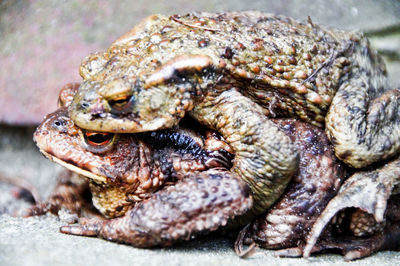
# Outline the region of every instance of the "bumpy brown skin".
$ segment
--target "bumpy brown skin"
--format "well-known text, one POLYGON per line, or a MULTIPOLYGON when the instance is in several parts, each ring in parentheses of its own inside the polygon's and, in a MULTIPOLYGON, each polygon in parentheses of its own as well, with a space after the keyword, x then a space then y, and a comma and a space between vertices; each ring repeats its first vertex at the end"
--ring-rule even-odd
MULTIPOLYGON (((149 198, 136 204, 131 204, 132 209, 119 218, 108 220, 101 218, 90 220, 81 219, 80 225, 64 226, 61 231, 69 234, 99 236, 111 240, 130 244, 139 247, 166 246, 178 241, 187 239, 199 233, 204 233, 225 225, 228 220, 241 214, 251 207, 251 198, 247 189, 238 179, 232 178, 232 173, 222 169, 212 169, 195 173, 186 173, 184 178, 157 192, 151 194, 149 198)), ((318 214, 339 185, 342 167, 334 158, 321 131, 307 124, 292 120, 275 121, 291 138, 302 152, 299 175, 295 177, 287 192, 266 217, 257 221, 252 230, 259 230, 254 238, 266 248, 286 248, 300 243, 318 214), (292 230, 303 226, 306 231, 292 230), (277 220, 286 220, 286 225, 277 220), (271 232, 276 238, 271 238, 271 232), (307 213, 309 220, 305 219, 307 213)), ((64 149, 60 143, 74 147, 74 143, 81 141, 75 133, 69 137, 68 133, 76 131, 67 128, 73 126, 62 109, 48 117, 36 133, 36 141, 43 151, 60 155, 51 150, 64 149), (56 121, 65 121, 53 128, 56 121), (43 144, 47 139, 50 143, 43 144)), ((79 184, 66 177, 44 207, 32 209, 34 215, 44 211, 58 212, 60 205, 72 211, 79 212, 81 208, 80 201, 76 201, 85 187, 85 182, 79 184)), ((118 189, 112 181, 108 180, 110 184, 97 184, 93 181, 90 188, 94 194, 94 202, 99 202, 98 198, 103 198, 113 191, 113 196, 108 198, 107 205, 109 209, 101 205, 97 207, 110 217, 123 215, 122 210, 114 210, 120 206, 120 199, 128 197, 123 189, 118 189)), ((205 147, 212 152, 212 159, 207 162, 214 166, 226 165, 222 150, 229 150, 225 143, 212 133, 207 133, 205 147)), ((389 244, 390 236, 396 236, 397 229, 392 226, 378 237, 381 241, 379 245, 373 245, 383 249, 389 244)), ((328 241, 324 238, 318 248, 325 249, 333 246, 337 248, 348 249, 354 246, 333 240, 328 241)), ((112 157, 109 153, 118 152, 118 148, 104 154, 96 155, 87 150, 85 158, 90 161, 97 156, 106 161, 112 157)), ((156 132, 154 137, 161 141, 156 149, 162 150, 166 144, 166 138, 177 135, 156 132)), ((282 251, 279 255, 292 256, 294 249, 282 251)), ((362 245, 355 239, 355 246, 371 250, 362 245)), ((82 155, 72 158, 81 163, 82 155)), ((167 141, 180 143, 179 139, 173 138, 167 141)), ((195 145, 185 147, 187 149, 197 149, 195 145)), ((117 167, 120 165, 116 164, 109 167, 117 167)), ((129 161, 129 156, 123 158, 129 161)), ((371 229, 368 224, 365 229, 371 229)), ((203 156, 200 152, 196 156, 203 156)), ((113 145, 119 145, 119 141, 113 145)))
MULTIPOLYGON (((266 214, 262 216, 252 223, 248 228, 246 233, 242 232, 240 237, 245 237, 244 242, 248 244, 255 242, 261 247, 271 249, 284 249, 277 252, 277 255, 284 256, 301 256, 303 248, 305 244, 306 238, 313 225, 332 197, 335 196, 345 176, 344 165, 335 156, 332 148, 323 130, 300 121, 290 120, 274 120, 283 131, 289 135, 300 152, 300 162, 298 174, 294 177, 283 195, 266 214)), ((238 239, 238 241, 243 241, 243 239, 238 239)))
MULTIPOLYGON (((151 195, 149 199, 135 205, 133 209, 120 218, 109 221, 103 219, 89 220, 81 220, 81 225, 63 227, 61 232, 83 235, 95 235, 141 247, 149 247, 157 245, 168 245, 180 239, 187 239, 196 233, 214 229, 226 224, 228 218, 236 216, 249 206, 249 196, 245 186, 237 180, 232 180, 231 174, 225 170, 208 170, 200 173, 192 174, 164 189, 151 195)), ((35 134, 35 139, 41 150, 79 167, 84 167, 94 173, 104 172, 103 168, 109 169, 110 173, 118 172, 121 163, 132 160, 125 150, 126 157, 116 156, 119 152, 119 146, 102 154, 95 154, 82 148, 76 144, 83 141, 76 132, 81 130, 76 128, 65 112, 64 107, 48 116, 35 134), (120 162, 104 166, 114 155, 120 162), (82 164, 91 160, 97 167, 89 168, 82 164)), ((106 184, 97 184, 92 181, 90 187, 93 194, 93 201, 102 212, 109 217, 120 216, 123 212, 116 213, 115 209, 119 207, 122 199, 128 197, 123 188, 127 186, 122 180, 117 186, 113 180, 106 180, 106 184), (107 198, 111 191, 112 197, 107 198), (99 204, 102 200, 106 203, 99 204)), ((197 159, 206 156, 206 165, 213 167, 224 166, 229 169, 229 147, 214 133, 206 130, 203 147, 209 153, 200 153, 201 149, 193 143, 184 147, 189 155, 195 153, 197 159)), ((293 140, 305 137, 308 144, 300 147, 316 157, 321 151, 315 146, 321 131, 307 124, 292 120, 286 121, 277 121, 293 140)), ((151 138, 159 140, 158 144, 152 144, 153 148, 159 152, 167 150, 163 155, 170 156, 171 148, 166 147, 168 142, 178 144, 183 141, 170 132, 153 132, 151 138)), ((68 84, 60 92, 60 105, 69 105, 71 97, 76 91, 76 85, 68 84)), ((61 186, 61 194, 56 191, 51 199, 57 199, 59 203, 65 203, 74 195, 65 193, 65 185, 69 184, 68 191, 74 187, 69 180, 61 186)), ((142 137, 145 144, 150 142, 147 135, 140 135, 129 139, 129 135, 123 135, 112 145, 117 146, 137 141, 142 137)), ((335 165, 333 161, 323 160, 322 165, 326 172, 335 171, 335 165)), ((292 237, 296 239, 300 237, 299 232, 292 232, 289 227, 289 231, 280 231, 281 237, 292 237)), ((310 167, 303 162, 300 166, 300 176, 307 169, 313 169, 317 171, 320 164, 310 167)), ((38 210, 46 211, 49 207, 53 211, 58 211, 57 204, 49 204, 55 202, 49 201, 46 207, 38 210)), ((190 136, 198 139, 201 135, 191 132, 190 136)), ((181 174, 188 175, 181 164, 181 174)), ((332 193, 327 186, 327 194, 332 193)), ((278 229, 280 225, 272 225, 278 229)), ((313 190, 313 184, 308 188, 313 190)), ((278 206, 283 209, 288 206, 278 206)), ((187 135, 190 132, 181 132, 187 135)), ((160 162, 166 164, 167 160, 160 162)), ((186 155, 181 153, 181 158, 186 155)), ((302 202, 307 201, 302 197, 302 202)), ((180 146, 176 144, 175 149, 180 146)))
MULTIPOLYGON (((229 217, 234 217, 243 212, 243 208, 249 208, 249 192, 239 180, 232 180, 231 174, 226 170, 211 169, 198 173, 186 174, 185 178, 151 195, 149 199, 137 204, 121 218, 110 220, 99 219, 93 220, 82 220, 80 225, 62 227, 61 232, 80 235, 99 236, 119 242, 131 244, 137 247, 149 247, 161 245, 169 245, 179 240, 187 239, 199 232, 211 231, 226 224, 229 217)), ((305 220, 305 215, 317 215, 341 183, 342 167, 333 156, 326 138, 321 130, 305 123, 293 120, 274 120, 291 138, 302 152, 302 156, 298 175, 294 179, 289 191, 284 197, 271 211, 270 217, 285 219, 288 212, 299 216, 297 220, 288 219, 288 226, 282 228, 282 222, 271 223, 268 229, 275 232, 276 238, 274 248, 283 248, 288 247, 288 243, 296 243, 304 238, 305 232, 293 230, 293 223, 307 227, 316 219, 305 220), (311 171, 315 174, 314 178, 309 177, 311 171)), ((44 138, 51 137, 49 145, 54 149, 65 149, 55 137, 46 133, 45 137, 40 138, 36 137, 39 147, 49 153, 60 155, 42 145, 44 138)), ((106 198, 103 190, 110 191, 105 185, 101 186, 92 184, 91 189, 95 202, 99 201, 99 189, 101 198, 106 198)), ((47 127, 50 123, 44 123, 43 127, 50 131, 56 131, 59 139, 66 145, 72 144, 71 137, 61 136, 57 129, 47 127)), ((206 146, 217 150, 217 145, 223 145, 223 141, 218 141, 216 136, 207 136, 206 146)), ((109 204, 116 202, 122 197, 127 197, 120 188, 109 200, 109 204)), ((60 116, 64 115, 66 120, 66 114, 59 111, 51 115, 53 123, 60 120, 60 116)), ((154 132, 158 139, 162 140, 162 132, 154 132)), ((156 149, 162 150, 166 142, 161 142, 156 149)), ((86 150, 86 159, 94 155, 86 150)), ((215 155, 215 150, 213 164, 220 162, 215 155)), ((39 126, 37 135, 45 130, 39 126)), ((114 145, 120 145, 122 135, 114 145)), ((101 158, 106 160, 111 156, 106 154, 101 158)), ((76 157, 75 161, 81 161, 81 157, 76 157)), ((109 152, 114 153, 119 150, 113 150, 109 152)), ((111 188, 116 189, 114 184, 111 188)))
POLYGON ((72 82, 74 83, 68 83, 64 85, 61 89, 59 93, 58 103, 58 107, 62 107, 63 106, 67 107, 68 106, 72 103, 73 99, 79 88, 81 84, 77 82, 72 82))
POLYGON ((398 249, 400 244, 399 239, 400 229, 398 225, 400 216, 399 207, 400 163, 400 159, 396 159, 380 167, 375 170, 361 171, 354 174, 342 185, 337 195, 331 200, 315 223, 308 237, 303 256, 307 257, 313 252, 328 249, 340 249, 345 256, 345 260, 351 260, 367 256, 377 251, 387 249, 398 249), (360 236, 360 238, 350 237, 338 237, 334 235, 330 238, 317 242, 323 230, 335 215, 342 210, 347 210, 335 219, 335 223, 339 227, 347 226, 339 231, 346 233, 350 233, 355 236, 360 236), (350 222, 343 222, 344 219, 350 219, 350 222))
MULTIPOLYGON (((362 258, 380 250, 398 250, 400 246, 400 197, 399 193, 400 175, 400 160, 395 160, 374 170, 357 172, 341 186, 338 195, 336 194, 343 176, 343 166, 335 157, 326 137, 320 130, 298 122, 292 122, 288 125, 286 120, 277 120, 280 126, 292 139, 299 149, 300 153, 300 164, 299 173, 289 185, 285 193, 266 215, 261 217, 251 224, 238 238, 237 245, 256 243, 263 248, 279 249, 275 255, 289 257, 297 257, 304 256, 308 257, 310 253, 333 249, 338 250, 345 256, 345 260, 352 260, 362 258), (326 226, 333 216, 332 224, 326 226)), ((246 256, 251 250, 243 251, 241 246, 236 246, 237 254, 246 256)))
MULTIPOLYGON (((69 118, 64 106, 55 112, 49 114, 35 132, 34 139, 41 151, 51 159, 89 178, 93 204, 107 218, 121 217, 109 220, 103 218, 91 220, 83 219, 80 225, 62 227, 61 231, 65 233, 84 235, 98 235, 108 239, 131 244, 138 247, 165 246, 177 241, 189 239, 197 234, 215 230, 237 216, 242 215, 250 209, 253 203, 250 191, 246 184, 230 171, 232 157, 229 146, 217 135, 209 131, 202 132, 200 127, 196 131, 185 129, 177 129, 173 131, 164 131, 141 134, 125 134, 114 138, 105 145, 107 149, 97 146, 88 148, 89 139, 69 118)), ((50 199, 46 206, 40 205, 32 208, 31 216, 48 210, 53 211, 58 206, 52 201, 73 195, 60 193, 50 199)), ((68 97, 61 97, 61 105, 68 105, 68 97)), ((75 90, 67 86, 64 91, 67 96, 75 90)))
POLYGON ((252 202, 249 188, 238 179, 233 178, 229 171, 221 169, 212 169, 195 174, 191 174, 186 178, 177 182, 174 186, 170 186, 153 194, 149 199, 139 203, 122 217, 110 220, 90 220, 76 226, 61 226, 61 232, 70 234, 102 237, 108 240, 125 243, 138 247, 144 248, 158 246, 168 246, 180 240, 188 240, 199 233, 207 233, 227 224, 228 220, 244 213, 251 207, 252 202))
POLYGON ((133 132, 150 131, 173 126, 187 113, 205 125, 218 131, 235 150, 234 170, 250 185, 255 197, 255 212, 259 213, 272 204, 279 196, 297 168, 297 152, 290 139, 266 118, 276 116, 297 117, 318 126, 326 126, 327 133, 334 145, 336 155, 351 166, 360 168, 398 154, 400 149, 400 99, 398 90, 389 91, 385 75, 385 67, 376 52, 371 50, 367 40, 359 33, 350 33, 332 29, 327 30, 310 22, 300 23, 289 18, 254 12, 219 13, 195 13, 182 16, 151 16, 125 35, 114 42, 106 52, 92 55, 85 59, 79 71, 84 80, 70 108, 71 117, 80 127, 93 130, 113 132, 133 132))
POLYGON ((64 106, 55 112, 49 114, 35 132, 34 139, 40 150, 52 159, 57 158, 66 163, 84 171, 83 175, 88 172, 101 177, 96 179, 91 178, 90 187, 93 197, 93 203, 105 217, 114 217, 123 215, 136 202, 143 200, 168 183, 184 178, 188 173, 218 167, 230 168, 232 155, 228 152, 230 147, 215 135, 211 134, 201 136, 193 131, 187 130, 165 131, 141 134, 123 134, 112 139, 105 149, 100 149, 89 144, 87 138, 81 130, 75 126, 68 116, 64 106))

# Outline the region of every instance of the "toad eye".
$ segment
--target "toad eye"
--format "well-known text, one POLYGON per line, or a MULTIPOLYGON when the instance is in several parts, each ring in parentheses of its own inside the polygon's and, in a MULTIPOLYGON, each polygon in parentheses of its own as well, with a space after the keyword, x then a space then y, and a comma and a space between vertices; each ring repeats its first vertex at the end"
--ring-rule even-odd
POLYGON ((113 135, 114 134, 106 133, 88 132, 85 133, 85 134, 87 141, 90 145, 100 146, 102 145, 106 145, 111 142, 113 135))
POLYGON ((84 148, 89 151, 95 153, 104 153, 111 150, 117 138, 117 134, 100 132, 91 132, 87 131, 82 133, 83 143, 84 148))
POLYGON ((135 101, 135 97, 132 95, 126 95, 128 96, 123 96, 116 98, 113 99, 108 102, 111 108, 111 113, 118 115, 121 114, 126 114, 132 112, 132 106, 134 105, 135 101))

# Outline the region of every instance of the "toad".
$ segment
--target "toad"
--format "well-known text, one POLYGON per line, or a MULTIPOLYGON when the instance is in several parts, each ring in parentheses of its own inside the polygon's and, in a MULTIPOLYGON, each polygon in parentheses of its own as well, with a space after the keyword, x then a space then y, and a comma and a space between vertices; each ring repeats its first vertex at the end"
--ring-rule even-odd
MULTIPOLYGON (((262 248, 277 249, 275 255, 286 257, 308 257, 313 253, 324 251, 339 251, 347 261, 362 258, 381 250, 399 250, 400 244, 400 197, 399 193, 400 181, 400 160, 396 159, 372 169, 354 172, 340 187, 337 193, 338 183, 333 186, 328 182, 339 182, 339 179, 327 178, 331 174, 343 177, 343 165, 338 164, 335 157, 329 154, 331 147, 321 130, 304 125, 300 127, 287 126, 279 128, 285 130, 300 150, 300 171, 302 179, 294 178, 287 188, 286 192, 273 206, 267 213, 261 216, 242 230, 235 244, 236 253, 243 258, 252 253, 255 244, 262 248), (327 168, 318 166, 328 163, 332 165, 329 172, 327 168), (244 243, 251 245, 248 250, 243 250, 244 243), (312 138, 313 134, 322 134, 317 138, 312 138), (326 205, 320 202, 330 202, 326 205)), ((355 170, 346 168, 347 175, 355 170)), ((286 120, 279 122, 285 124, 286 120)))
MULTIPOLYGON (((206 224, 204 229, 247 211, 252 202, 247 186, 239 181, 235 174, 228 171, 231 165, 232 156, 230 147, 216 134, 208 130, 186 128, 182 127, 171 130, 138 134, 119 134, 85 131, 75 126, 69 117, 66 108, 70 103, 70 95, 76 92, 76 85, 70 84, 61 89, 59 102, 62 106, 56 111, 48 115, 34 133, 34 140, 42 153, 51 160, 56 162, 90 180, 90 189, 94 206, 107 218, 113 218, 121 216, 138 203, 151 197, 156 191, 173 184, 176 190, 175 197, 168 198, 165 202, 166 205, 162 212, 176 212, 179 204, 173 203, 178 197, 188 213, 183 219, 187 219, 191 224, 200 211, 206 223, 213 215, 213 210, 219 208, 223 209, 229 207, 229 211, 220 213, 220 220, 215 219, 206 224), (221 198, 215 199, 218 194, 222 194, 221 198), (181 193, 184 189, 188 189, 185 193, 181 193), (199 191, 193 192, 196 187, 199 191)), ((147 215, 156 215, 157 209, 147 215)), ((166 196, 168 192, 163 192, 162 197, 166 196)))
MULTIPOLYGON (((232 156, 230 148, 218 135, 207 130, 203 134, 201 128, 190 130, 180 127, 172 130, 138 134, 116 134, 85 131, 75 126, 65 110, 77 86, 65 86, 60 95, 61 108, 55 112, 48 115, 35 132, 34 139, 43 154, 52 160, 79 174, 89 180, 94 205, 107 219, 96 218, 91 220, 81 219, 79 224, 61 227, 61 232, 78 235, 99 236, 114 241, 127 243, 137 247, 167 246, 179 240, 187 240, 200 233, 214 230, 225 225, 229 219, 237 219, 230 222, 231 228, 243 221, 242 216, 252 205, 252 199, 246 184, 230 171, 232 156)), ((294 178, 292 187, 272 210, 270 215, 278 219, 292 218, 284 229, 278 222, 272 225, 282 242, 275 244, 281 248, 296 245, 299 239, 305 241, 305 232, 293 231, 293 226, 300 224, 309 229, 327 203, 335 194, 343 179, 343 165, 335 158, 326 138, 321 130, 305 123, 293 120, 276 120, 277 125, 289 134, 301 151, 300 171, 294 178)), ((59 200, 69 195, 51 197, 59 200)), ((77 187, 76 182, 69 182, 73 187, 77 187)))
POLYGON ((273 204, 282 193, 298 167, 298 151, 290 138, 271 121, 271 117, 294 117, 324 129, 334 147, 336 156, 351 167, 360 168, 398 156, 400 149, 400 91, 396 89, 391 90, 388 85, 385 67, 377 52, 370 48, 368 40, 360 33, 329 29, 314 24, 310 19, 304 23, 282 16, 253 12, 216 13, 195 13, 169 16, 155 15, 148 18, 117 40, 104 52, 92 54, 85 59, 80 68, 80 73, 84 80, 69 109, 70 116, 78 126, 90 130, 109 132, 145 132, 173 127, 187 114, 204 125, 219 132, 235 152, 232 170, 250 186, 254 199, 253 214, 260 214, 273 204))

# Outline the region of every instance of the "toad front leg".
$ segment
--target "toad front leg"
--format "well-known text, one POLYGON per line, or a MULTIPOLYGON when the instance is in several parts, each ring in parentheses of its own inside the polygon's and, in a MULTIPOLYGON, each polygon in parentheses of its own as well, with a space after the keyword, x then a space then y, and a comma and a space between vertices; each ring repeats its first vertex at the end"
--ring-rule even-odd
POLYGON ((138 247, 168 246, 179 240, 189 240, 193 236, 202 232, 212 231, 225 224, 231 219, 248 211, 252 205, 252 197, 247 185, 230 172, 214 169, 193 174, 174 185, 156 193, 149 199, 139 203, 122 217, 103 221, 95 220, 84 221, 80 225, 64 226, 60 229, 63 233, 88 236, 98 236, 113 241, 125 243, 138 247))
POLYGON ((204 104, 197 105, 190 114, 200 121, 204 124, 220 132, 235 151, 236 155, 234 161, 233 169, 250 187, 253 193, 254 199, 254 203, 253 214, 260 214, 273 204, 280 196, 286 187, 291 177, 297 169, 298 165, 298 156, 297 149, 287 135, 278 128, 274 123, 264 116, 260 107, 234 89, 222 93, 213 99, 207 99, 204 104))

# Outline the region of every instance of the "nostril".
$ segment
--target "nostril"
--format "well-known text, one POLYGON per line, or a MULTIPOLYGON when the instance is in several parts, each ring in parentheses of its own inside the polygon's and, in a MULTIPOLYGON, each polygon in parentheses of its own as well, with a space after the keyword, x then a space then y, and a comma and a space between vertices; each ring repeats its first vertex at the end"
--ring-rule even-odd
POLYGON ((81 103, 81 108, 84 109, 88 109, 89 107, 89 103, 85 102, 81 103))
POLYGON ((65 125, 66 124, 64 120, 60 119, 57 119, 53 121, 53 128, 55 128, 59 130, 63 128, 65 125))

